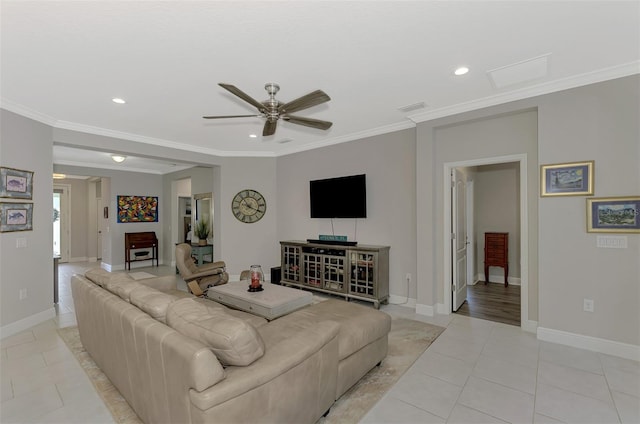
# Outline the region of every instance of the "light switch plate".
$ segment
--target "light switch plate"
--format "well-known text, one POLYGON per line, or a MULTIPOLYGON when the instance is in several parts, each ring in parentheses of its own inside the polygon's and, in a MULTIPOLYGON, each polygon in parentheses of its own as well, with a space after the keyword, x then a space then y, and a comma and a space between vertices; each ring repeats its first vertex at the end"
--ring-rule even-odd
POLYGON ((27 246, 27 239, 25 238, 17 238, 16 241, 16 248, 26 248, 27 246))
POLYGON ((597 248, 627 248, 627 236, 597 236, 596 241, 597 239, 597 248))

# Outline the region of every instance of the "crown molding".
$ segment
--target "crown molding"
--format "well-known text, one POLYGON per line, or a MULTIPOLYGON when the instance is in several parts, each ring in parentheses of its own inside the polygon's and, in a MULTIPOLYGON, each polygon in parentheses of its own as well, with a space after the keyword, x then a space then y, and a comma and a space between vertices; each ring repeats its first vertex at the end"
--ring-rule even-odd
POLYGON ((640 61, 636 61, 603 69, 540 84, 530 87, 515 90, 479 99, 408 116, 409 119, 416 123, 424 122, 457 114, 533 97, 614 79, 628 76, 640 73, 640 61))
POLYGON ((22 105, 5 98, 0 98, 0 108, 4 109, 17 114, 31 119, 53 127, 58 122, 55 118, 22 105))
POLYGON ((283 156, 301 152, 329 146, 365 138, 389 133, 411 128, 415 128, 415 123, 410 121, 403 121, 405 122, 396 123, 370 129, 350 134, 343 136, 325 139, 299 146, 285 149, 277 153, 277 156, 283 156))
POLYGON ((115 138, 174 149, 215 156, 222 157, 251 156, 274 156, 272 152, 251 152, 225 151, 186 144, 164 139, 150 137, 92 126, 65 121, 56 121, 55 128, 63 129, 81 132, 108 137, 115 138))
POLYGON ((192 165, 184 166, 177 166, 165 172, 161 171, 130 167, 126 165, 110 165, 94 163, 70 161, 66 160, 55 160, 53 165, 73 166, 87 168, 91 168, 113 170, 123 172, 132 172, 150 174, 159 175, 163 175, 191 168, 193 167, 192 165))

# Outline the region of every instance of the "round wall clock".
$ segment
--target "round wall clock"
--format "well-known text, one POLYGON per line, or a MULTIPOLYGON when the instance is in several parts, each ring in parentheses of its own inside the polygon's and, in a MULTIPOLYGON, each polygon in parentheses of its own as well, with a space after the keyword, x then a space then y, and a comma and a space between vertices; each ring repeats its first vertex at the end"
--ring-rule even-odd
POLYGON ((264 215, 266 211, 266 201, 260 193, 254 190, 249 189, 245 189, 236 194, 232 201, 231 207, 233 215, 240 221, 246 223, 253 223, 259 221, 264 215))

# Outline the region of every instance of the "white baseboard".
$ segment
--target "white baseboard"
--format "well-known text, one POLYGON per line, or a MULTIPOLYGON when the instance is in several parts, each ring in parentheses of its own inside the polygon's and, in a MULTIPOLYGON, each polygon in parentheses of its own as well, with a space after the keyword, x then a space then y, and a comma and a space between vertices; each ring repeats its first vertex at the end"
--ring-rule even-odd
POLYGON ((89 262, 97 262, 98 258, 96 257, 90 257, 86 260, 89 262))
POLYGON ((537 337, 539 340, 556 343, 597 352, 611 355, 633 360, 640 361, 640 346, 604 339, 572 333, 562 331, 553 329, 538 327, 537 332, 537 337))
MULTIPOLYGON (((499 283, 504 284, 504 274, 493 274, 489 273, 489 283, 499 283)), ((521 277, 516 277, 508 276, 508 282, 510 285, 521 286, 521 277)), ((484 274, 478 274, 476 277, 476 282, 473 283, 475 284, 480 281, 484 282, 484 274)))
POLYGON ((36 325, 55 317, 56 315, 54 308, 50 308, 46 310, 25 318, 4 326, 0 328, 0 338, 3 339, 28 329, 36 325))
POLYGON ((388 301, 389 304, 402 306, 406 307, 415 308, 416 306, 416 299, 410 298, 408 298, 404 296, 390 295, 388 301))
POLYGON ((85 257, 71 257, 73 258, 69 258, 68 262, 70 263, 79 262, 85 262, 89 261, 89 258, 85 257))
MULTIPOLYGON (((155 260, 151 261, 152 260, 136 262, 132 262, 130 265, 131 269, 144 268, 155 266, 155 260)), ((109 269, 104 266, 101 266, 111 272, 112 271, 124 270, 129 268, 126 264, 111 265, 102 263, 105 265, 107 265, 111 268, 109 269)), ((159 260, 159 265, 164 265, 163 260, 159 260)))
POLYGON ((433 306, 430 305, 416 304, 415 309, 416 314, 426 315, 427 316, 434 316, 434 310, 433 306))

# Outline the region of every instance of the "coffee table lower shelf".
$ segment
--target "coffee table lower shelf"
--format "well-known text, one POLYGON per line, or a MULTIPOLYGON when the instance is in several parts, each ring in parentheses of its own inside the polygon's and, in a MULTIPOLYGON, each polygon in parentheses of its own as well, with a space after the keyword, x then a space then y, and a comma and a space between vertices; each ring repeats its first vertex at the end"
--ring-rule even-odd
POLYGON ((207 292, 207 297, 212 300, 233 308, 237 309, 272 320, 312 303, 313 297, 312 293, 306 291, 268 283, 263 285, 264 290, 259 292, 248 292, 248 282, 244 281, 233 281, 222 285, 210 287, 207 292))

